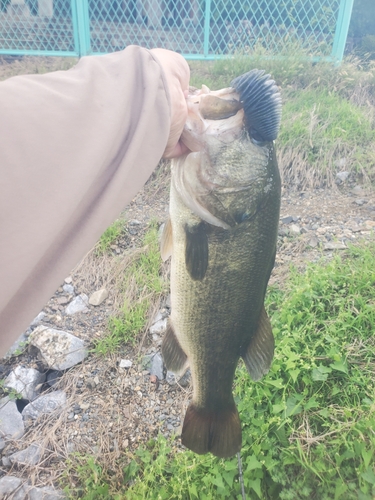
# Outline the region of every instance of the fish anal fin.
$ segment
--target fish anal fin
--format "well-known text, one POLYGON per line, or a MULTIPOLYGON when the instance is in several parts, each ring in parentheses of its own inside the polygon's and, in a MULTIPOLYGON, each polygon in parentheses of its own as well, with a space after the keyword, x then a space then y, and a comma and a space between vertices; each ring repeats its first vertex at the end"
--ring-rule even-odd
POLYGON ((242 439, 241 426, 237 409, 234 402, 231 406, 219 411, 213 411, 198 408, 192 402, 189 406, 186 413, 182 431, 182 444, 191 450, 198 454, 204 454, 209 452, 218 457, 225 458, 231 457, 240 451, 242 439))
POLYGON ((186 240, 185 255, 185 261, 187 270, 190 276, 194 280, 202 280, 206 273, 208 265, 208 239, 205 224, 202 222, 192 227, 186 226, 185 229, 186 240))
POLYGON ((274 351, 274 338, 272 332, 271 324, 263 305, 258 324, 257 330, 251 339, 246 351, 242 356, 249 374, 254 381, 260 380, 269 370, 272 362, 274 351))
POLYGON ((173 247, 173 237, 171 220, 169 217, 166 222, 162 233, 160 245, 160 250, 162 259, 164 262, 172 255, 173 247))
POLYGON ((176 336, 172 326, 169 319, 167 326, 167 330, 163 339, 162 346, 162 355, 167 369, 177 374, 181 374, 186 367, 187 363, 187 357, 185 353, 181 347, 176 336))

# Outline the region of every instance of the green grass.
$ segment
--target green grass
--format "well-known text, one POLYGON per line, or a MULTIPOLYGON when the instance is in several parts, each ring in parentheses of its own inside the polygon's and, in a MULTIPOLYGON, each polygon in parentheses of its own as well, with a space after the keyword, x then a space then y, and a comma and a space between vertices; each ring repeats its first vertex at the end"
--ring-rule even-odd
POLYGON ((335 69, 329 62, 314 64, 303 58, 304 52, 297 46, 286 46, 284 58, 270 58, 268 53, 258 47, 252 55, 240 54, 232 59, 219 60, 211 64, 192 63, 192 85, 199 87, 204 83, 214 89, 228 86, 233 78, 254 68, 263 69, 272 76, 281 90, 283 102, 283 115, 279 136, 276 142, 279 152, 279 164, 285 183, 299 185, 303 187, 315 187, 324 184, 331 185, 334 181, 334 174, 340 167, 335 166, 342 157, 346 160, 345 170, 349 170, 355 175, 359 174, 371 180, 375 178, 375 65, 371 63, 364 67, 359 60, 348 60, 335 69))
POLYGON ((124 298, 123 306, 118 314, 110 318, 108 328, 110 334, 96 342, 94 349, 96 353, 104 355, 117 349, 127 343, 133 345, 139 340, 138 336, 144 329, 149 315, 150 307, 166 289, 166 283, 161 272, 161 262, 157 229, 155 225, 151 225, 143 240, 143 247, 140 252, 136 252, 124 272, 122 286, 124 298))
POLYGON ((121 234, 124 226, 124 221, 119 219, 115 220, 105 231, 101 236, 95 247, 95 251, 98 256, 107 253, 110 249, 111 245, 114 244, 121 234))
MULTIPOLYGON (((293 270, 284 289, 272 288, 267 297, 267 307, 271 317, 276 343, 276 353, 270 372, 261 382, 253 383, 242 364, 237 370, 234 392, 243 427, 242 459, 245 488, 248 498, 270 500, 314 499, 319 500, 346 499, 372 500, 375 495, 375 472, 374 468, 375 446, 375 339, 374 335, 375 313, 375 244, 350 248, 345 257, 336 257, 332 261, 309 265, 304 275, 293 270)), ((236 458, 222 461, 209 455, 201 456, 177 449, 175 441, 159 437, 138 450, 133 456, 122 458, 123 482, 114 486, 107 471, 96 469, 96 488, 107 488, 106 493, 94 495, 91 486, 81 489, 80 499, 118 498, 139 499, 241 499, 236 458)), ((92 463, 87 461, 83 483, 92 481, 92 463)))

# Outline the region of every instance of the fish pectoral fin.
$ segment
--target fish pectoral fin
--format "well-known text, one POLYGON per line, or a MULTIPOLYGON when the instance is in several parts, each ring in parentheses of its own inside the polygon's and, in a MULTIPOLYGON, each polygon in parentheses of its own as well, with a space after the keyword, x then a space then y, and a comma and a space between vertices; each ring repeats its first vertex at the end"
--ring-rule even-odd
POLYGON ((252 379, 255 381, 259 380, 268 372, 272 362, 274 351, 274 338, 272 332, 271 324, 263 305, 258 324, 257 330, 251 339, 248 347, 246 351, 242 356, 248 371, 252 379))
POLYGON ((181 347, 171 324, 170 320, 168 320, 167 330, 162 343, 162 354, 166 368, 174 373, 179 374, 183 372, 186 366, 187 362, 187 356, 181 347))
POLYGON ((240 451, 241 447, 242 438, 240 421, 237 409, 233 400, 233 404, 221 410, 212 410, 197 408, 192 402, 188 408, 185 417, 182 432, 182 444, 191 450, 198 454, 204 454, 210 452, 215 456, 225 458, 233 456, 240 451))
POLYGON ((160 245, 160 250, 162 259, 164 262, 172 255, 173 249, 173 236, 171 220, 169 217, 166 222, 162 233, 160 245))
POLYGON ((205 223, 202 222, 192 227, 185 226, 186 243, 185 250, 185 261, 187 270, 190 276, 194 280, 202 280, 206 273, 208 265, 208 238, 205 223))

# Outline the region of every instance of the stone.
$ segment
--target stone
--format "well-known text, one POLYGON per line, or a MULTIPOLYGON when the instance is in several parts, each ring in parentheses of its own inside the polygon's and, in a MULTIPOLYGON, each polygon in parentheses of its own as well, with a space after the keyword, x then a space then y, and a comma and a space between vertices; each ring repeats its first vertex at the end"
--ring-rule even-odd
POLYGON ((61 296, 57 298, 57 303, 60 305, 64 305, 68 303, 69 302, 69 298, 65 296, 61 296))
POLYGON ((22 416, 24 420, 29 419, 36 420, 39 416, 47 414, 52 413, 58 408, 60 408, 64 406, 66 402, 66 395, 64 391, 58 390, 41 396, 32 402, 25 406, 22 412, 22 416))
POLYGON ((170 294, 169 294, 166 300, 165 307, 169 309, 171 309, 171 298, 170 294))
POLYGON ((286 216, 282 218, 281 217, 281 222, 284 224, 291 224, 289 223, 293 222, 294 218, 293 216, 286 216))
POLYGON ((23 436, 25 431, 24 424, 22 417, 17 408, 17 404, 8 397, 0 399, 0 437, 4 438, 14 439, 18 439, 23 436))
POLYGON ((91 294, 89 301, 89 304, 94 306, 98 306, 102 304, 108 297, 109 293, 108 292, 105 288, 98 290, 91 294))
POLYGON ((13 389, 22 396, 22 398, 27 400, 32 401, 37 398, 40 392, 40 386, 45 380, 45 374, 40 373, 39 371, 33 368, 26 367, 19 365, 11 372, 5 380, 4 387, 9 389, 13 389))
POLYGON ((69 277, 65 278, 64 282, 67 284, 71 284, 72 282, 72 278, 70 275, 69 277))
POLYGON ((2 451, 5 447, 6 445, 6 441, 4 439, 0 438, 0 451, 2 451))
POLYGON ((361 198, 357 198, 359 199, 355 199, 354 202, 355 204, 359 206, 363 206, 366 202, 367 204, 367 201, 361 198))
POLYGON ((46 317, 46 313, 43 311, 42 311, 34 318, 35 319, 31 322, 30 327, 35 327, 39 325, 45 318, 46 317))
POLYGON ((160 381, 164 379, 164 367, 163 360, 160 354, 156 353, 153 357, 151 362, 150 373, 152 375, 156 375, 160 381))
POLYGON ((323 246, 324 250, 343 250, 347 248, 345 244, 341 242, 335 242, 329 241, 331 242, 325 242, 323 246))
POLYGON ((133 364, 131 360, 123 359, 121 359, 119 364, 119 368, 130 368, 132 365, 133 364))
POLYGON ((75 291, 75 289, 73 285, 69 284, 64 284, 63 287, 62 286, 64 292, 70 294, 70 295, 74 295, 75 291))
POLYGON ((88 307, 87 307, 89 302, 86 294, 80 294, 73 299, 67 307, 66 306, 65 313, 68 315, 73 315, 80 312, 86 312, 88 311, 88 307))
POLYGON ((308 244, 310 247, 315 248, 319 245, 319 239, 315 237, 313 237, 309 239, 308 244))
POLYGON ((166 378, 166 380, 169 385, 173 385, 177 384, 183 387, 187 387, 190 383, 191 376, 191 372, 189 368, 182 376, 176 375, 173 372, 167 371, 166 378))
POLYGON ((357 185, 352 189, 352 193, 356 195, 361 196, 365 195, 366 193, 363 188, 362 186, 357 185))
POLYGON ((299 235, 301 232, 301 230, 299 226, 295 224, 291 224, 289 227, 289 230, 291 234, 295 235, 299 235))
POLYGON ((58 370, 65 370, 81 362, 87 357, 88 353, 84 346, 84 342, 80 339, 69 333, 62 330, 58 330, 41 325, 35 329, 30 336, 30 343, 38 348, 45 364, 51 369, 58 370))
POLYGON ((65 494, 62 492, 50 487, 38 487, 32 486, 26 483, 22 487, 12 498, 12 500, 62 500, 66 498, 65 494))
POLYGON ((25 331, 14 343, 9 349, 3 358, 8 359, 12 357, 12 356, 16 356, 20 354, 24 351, 28 339, 28 335, 25 331))
POLYGON ((12 476, 4 476, 0 478, 0 498, 6 498, 6 495, 9 495, 15 491, 21 485, 22 481, 20 478, 12 476))
POLYGON ((43 447, 39 444, 34 443, 25 449, 12 454, 8 457, 11 463, 15 465, 25 465, 30 466, 35 465, 40 462, 43 454, 42 448, 43 447))
POLYGON ((150 328, 150 333, 153 334, 157 334, 159 335, 165 332, 167 328, 167 318, 163 319, 162 319, 153 324, 150 328))
POLYGON ((178 384, 183 387, 187 387, 190 383, 191 376, 191 372, 189 368, 180 379, 179 377, 178 384))
POLYGON ((371 220, 365 220, 363 223, 363 225, 367 230, 372 229, 374 229, 375 227, 375 221, 371 220))
POLYGON ((346 171, 341 171, 343 172, 338 172, 336 175, 336 179, 341 182, 345 182, 349 176, 350 174, 350 173, 346 171))

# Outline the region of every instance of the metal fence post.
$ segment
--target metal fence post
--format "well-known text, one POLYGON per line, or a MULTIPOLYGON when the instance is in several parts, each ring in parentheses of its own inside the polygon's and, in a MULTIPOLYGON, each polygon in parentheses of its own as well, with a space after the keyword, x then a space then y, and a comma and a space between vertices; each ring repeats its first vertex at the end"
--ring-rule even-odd
POLYGON ((211 0, 206 0, 205 3, 205 9, 204 30, 204 56, 207 57, 209 52, 209 46, 210 28, 211 6, 211 0))
POLYGON ((340 5, 339 12, 336 25, 336 28, 331 55, 336 64, 340 64, 343 58, 347 37, 351 16, 353 4, 353 0, 341 0, 340 5))
POLYGON ((80 57, 91 53, 90 33, 89 10, 88 4, 88 0, 72 0, 72 17, 74 37, 75 49, 79 56, 80 57))

